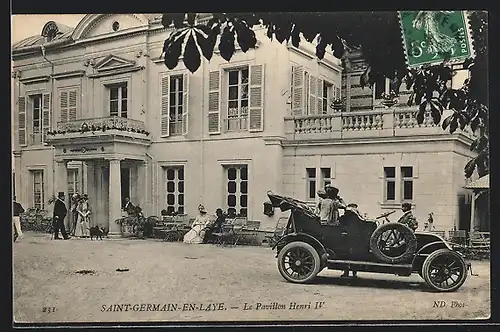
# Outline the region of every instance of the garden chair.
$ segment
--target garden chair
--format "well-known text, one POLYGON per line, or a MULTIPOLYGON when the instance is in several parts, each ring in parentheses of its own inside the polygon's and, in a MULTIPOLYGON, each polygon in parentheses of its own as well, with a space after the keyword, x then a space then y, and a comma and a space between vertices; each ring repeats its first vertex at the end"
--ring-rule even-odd
POLYGON ((238 242, 242 237, 243 235, 243 231, 247 221, 247 219, 242 217, 238 217, 233 220, 232 226, 233 225, 232 229, 233 235, 233 246, 236 246, 238 242))
POLYGON ((283 234, 285 230, 288 223, 288 217, 280 217, 272 234, 267 235, 265 236, 270 246, 273 246, 276 242, 283 234))

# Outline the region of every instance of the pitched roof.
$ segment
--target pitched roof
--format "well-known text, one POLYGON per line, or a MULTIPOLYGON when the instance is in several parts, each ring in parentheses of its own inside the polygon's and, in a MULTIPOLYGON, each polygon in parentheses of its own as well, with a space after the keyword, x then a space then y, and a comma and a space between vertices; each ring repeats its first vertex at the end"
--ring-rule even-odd
POLYGON ((465 188, 470 189, 489 189, 489 175, 486 175, 482 177, 473 181, 467 185, 466 184, 465 188))

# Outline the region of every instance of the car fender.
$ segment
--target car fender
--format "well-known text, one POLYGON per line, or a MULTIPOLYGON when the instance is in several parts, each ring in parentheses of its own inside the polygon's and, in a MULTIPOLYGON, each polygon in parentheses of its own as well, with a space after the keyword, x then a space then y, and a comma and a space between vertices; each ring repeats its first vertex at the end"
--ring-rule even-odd
POLYGON ((428 243, 420 248, 415 255, 412 261, 412 265, 414 265, 416 259, 420 257, 426 256, 429 255, 422 252, 426 251, 430 248, 435 248, 431 251, 434 251, 438 249, 447 249, 453 251, 452 247, 447 243, 444 239, 440 238, 441 241, 436 241, 428 243))
POLYGON ((281 238, 276 242, 272 248, 274 250, 278 245, 279 244, 284 242, 287 243, 292 241, 301 240, 301 238, 305 242, 307 242, 315 247, 319 247, 321 250, 320 255, 324 253, 326 253, 326 249, 321 242, 314 237, 308 234, 299 232, 297 233, 291 233, 287 234, 281 238))

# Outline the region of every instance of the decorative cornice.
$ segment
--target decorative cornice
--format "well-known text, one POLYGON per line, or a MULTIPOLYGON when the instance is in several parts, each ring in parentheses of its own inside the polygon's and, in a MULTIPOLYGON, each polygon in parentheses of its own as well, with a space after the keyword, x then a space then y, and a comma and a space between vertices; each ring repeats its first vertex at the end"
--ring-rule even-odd
POLYGON ((114 70, 111 70, 94 74, 91 74, 87 76, 90 78, 96 78, 108 76, 112 75, 116 75, 126 73, 134 72, 142 70, 146 67, 142 66, 134 66, 132 67, 122 68, 114 70))
POLYGON ((281 146, 283 141, 287 139, 286 138, 281 136, 265 136, 267 137, 263 137, 263 139, 265 143, 265 145, 277 145, 281 146))
POLYGON ((54 74, 52 77, 57 80, 71 78, 77 77, 81 77, 85 75, 85 71, 83 70, 76 70, 74 71, 68 71, 54 74))
POLYGON ((41 76, 30 77, 24 78, 20 78, 20 82, 24 84, 25 85, 48 82, 50 80, 50 76, 48 75, 43 75, 41 76))

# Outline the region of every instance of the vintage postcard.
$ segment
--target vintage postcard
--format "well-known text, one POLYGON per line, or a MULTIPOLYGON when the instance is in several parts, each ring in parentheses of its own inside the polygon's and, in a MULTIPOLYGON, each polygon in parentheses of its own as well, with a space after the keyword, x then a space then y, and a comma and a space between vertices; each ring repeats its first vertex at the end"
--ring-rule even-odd
POLYGON ((481 11, 405 11, 397 12, 281 13, 237 13, 12 15, 13 323, 22 326, 38 323, 84 323, 90 325, 109 322, 174 324, 182 322, 205 323, 400 320, 477 320, 490 318, 490 253, 488 97, 485 91, 488 15, 481 11))

